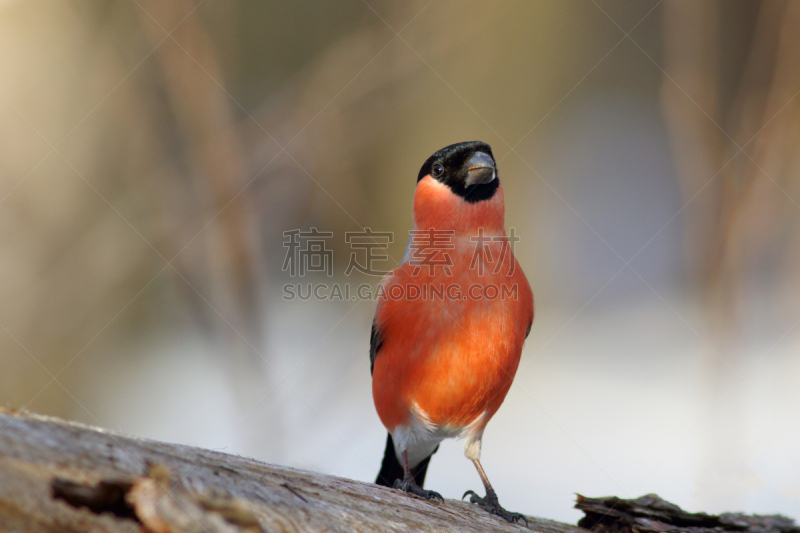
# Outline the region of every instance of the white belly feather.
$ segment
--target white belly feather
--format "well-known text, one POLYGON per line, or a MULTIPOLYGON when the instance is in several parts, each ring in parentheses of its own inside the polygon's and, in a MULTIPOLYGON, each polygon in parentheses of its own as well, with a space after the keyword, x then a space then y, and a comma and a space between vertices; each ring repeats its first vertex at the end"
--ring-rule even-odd
POLYGON ((402 465, 402 454, 405 450, 408 456, 409 468, 413 468, 432 453, 442 440, 449 438, 465 438, 464 452, 467 457, 472 460, 476 460, 480 458, 481 442, 483 431, 478 429, 487 412, 483 413, 466 426, 441 426, 433 423, 429 416, 414 402, 411 408, 411 423, 405 426, 397 426, 392 432, 395 449, 398 460, 402 465))

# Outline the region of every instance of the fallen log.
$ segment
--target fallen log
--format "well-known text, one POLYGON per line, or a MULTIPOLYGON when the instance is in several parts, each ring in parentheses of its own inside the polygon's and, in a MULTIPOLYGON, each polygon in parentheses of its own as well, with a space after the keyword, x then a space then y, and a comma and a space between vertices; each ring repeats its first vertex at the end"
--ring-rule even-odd
MULTIPOLYGON (((83 532, 231 532, 366 531, 417 532, 442 531, 517 532, 527 530, 523 524, 510 524, 468 503, 448 499, 443 503, 418 499, 378 485, 263 463, 252 459, 191 447, 126 436, 96 428, 37 415, 0 409, 0 531, 83 532)), ((529 517, 530 530, 546 533, 577 533, 586 531, 564 523, 529 517)))
MULTIPOLYGON (((353 531, 426 532, 436 531, 495 532, 586 533, 587 529, 528 515, 529 526, 508 523, 471 504, 456 500, 428 501, 368 483, 263 463, 252 459, 192 447, 137 438, 53 418, 0 408, 0 531, 37 532, 181 533, 186 532, 228 533, 353 531)), ((800 526, 783 516, 689 513, 653 494, 629 500, 614 497, 588 498, 579 495, 576 507, 586 514, 578 525, 600 533, 800 533, 800 526)))

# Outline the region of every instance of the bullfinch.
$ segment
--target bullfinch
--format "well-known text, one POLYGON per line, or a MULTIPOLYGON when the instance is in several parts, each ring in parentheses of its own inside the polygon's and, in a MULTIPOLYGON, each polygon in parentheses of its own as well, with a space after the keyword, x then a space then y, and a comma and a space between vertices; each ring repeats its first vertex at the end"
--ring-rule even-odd
POLYGON ((418 175, 413 204, 413 228, 402 263, 383 278, 378 288, 378 301, 370 338, 370 357, 373 399, 379 418, 389 432, 384 457, 376 482, 422 497, 443 499, 439 493, 422 488, 430 458, 444 438, 464 438, 464 455, 473 462, 485 487, 485 497, 467 490, 471 502, 508 521, 526 520, 523 515, 503 509, 480 462, 482 436, 487 424, 503 402, 518 368, 523 344, 531 328, 534 312, 532 290, 512 251, 513 240, 506 234, 504 222, 504 196, 491 146, 477 141, 455 144, 440 149, 425 161, 418 175))

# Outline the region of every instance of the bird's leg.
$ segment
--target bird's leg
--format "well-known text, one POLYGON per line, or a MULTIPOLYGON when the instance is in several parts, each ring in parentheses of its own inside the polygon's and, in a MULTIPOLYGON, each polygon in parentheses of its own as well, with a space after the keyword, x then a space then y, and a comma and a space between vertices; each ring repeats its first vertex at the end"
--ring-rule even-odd
POLYGON ((429 499, 436 498, 443 502, 443 498, 438 492, 423 489, 417 484, 410 470, 408 463, 407 451, 403 451, 402 455, 404 471, 404 476, 403 480, 397 479, 394 484, 394 488, 409 493, 429 499))
POLYGON ((477 495, 474 491, 470 490, 466 491, 462 497, 462 499, 469 495, 471 503, 480 505, 489 513, 499 516, 509 522, 516 522, 523 519, 527 527, 528 522, 526 517, 520 513, 510 512, 501 507, 496 493, 492 487, 484 470, 478 459, 472 459, 484 485, 486 492, 486 496, 482 498, 477 495))

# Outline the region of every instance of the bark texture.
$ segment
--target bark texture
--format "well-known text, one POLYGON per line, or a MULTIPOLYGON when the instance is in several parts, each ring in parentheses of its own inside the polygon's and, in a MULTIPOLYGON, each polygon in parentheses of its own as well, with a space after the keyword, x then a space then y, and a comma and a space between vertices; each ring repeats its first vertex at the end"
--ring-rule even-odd
MULTIPOLYGON (((435 532, 507 532, 531 530, 543 533, 587 533, 585 528, 528 516, 529 527, 505 522, 468 503, 449 499, 442 503, 415 498, 377 485, 262 463, 255 460, 197 448, 131 437, 79 424, 0 408, 0 531, 29 532, 177 533, 182 532, 435 532)), ((576 507, 586 514, 579 525, 604 533, 800 533, 800 526, 783 516, 689 513, 653 494, 632 500, 578 497, 576 507)))
POLYGON ((590 498, 578 495, 578 500, 575 507, 583 511, 586 515, 578 524, 597 533, 735 533, 800 533, 800 528, 792 519, 779 515, 747 515, 740 513, 725 513, 717 516, 705 513, 690 513, 654 494, 649 494, 636 499, 621 499, 616 497, 590 498))
MULTIPOLYGON (((251 459, 185 446, 136 438, 47 417, 0 409, 0 531, 39 532, 270 532, 329 531, 354 532, 455 531, 507 532, 527 530, 524 525, 506 523, 473 505, 451 499, 441 503, 426 501, 371 484, 262 463, 251 459)), ((546 533, 579 533, 586 530, 566 524, 529 517, 530 530, 546 533)))

